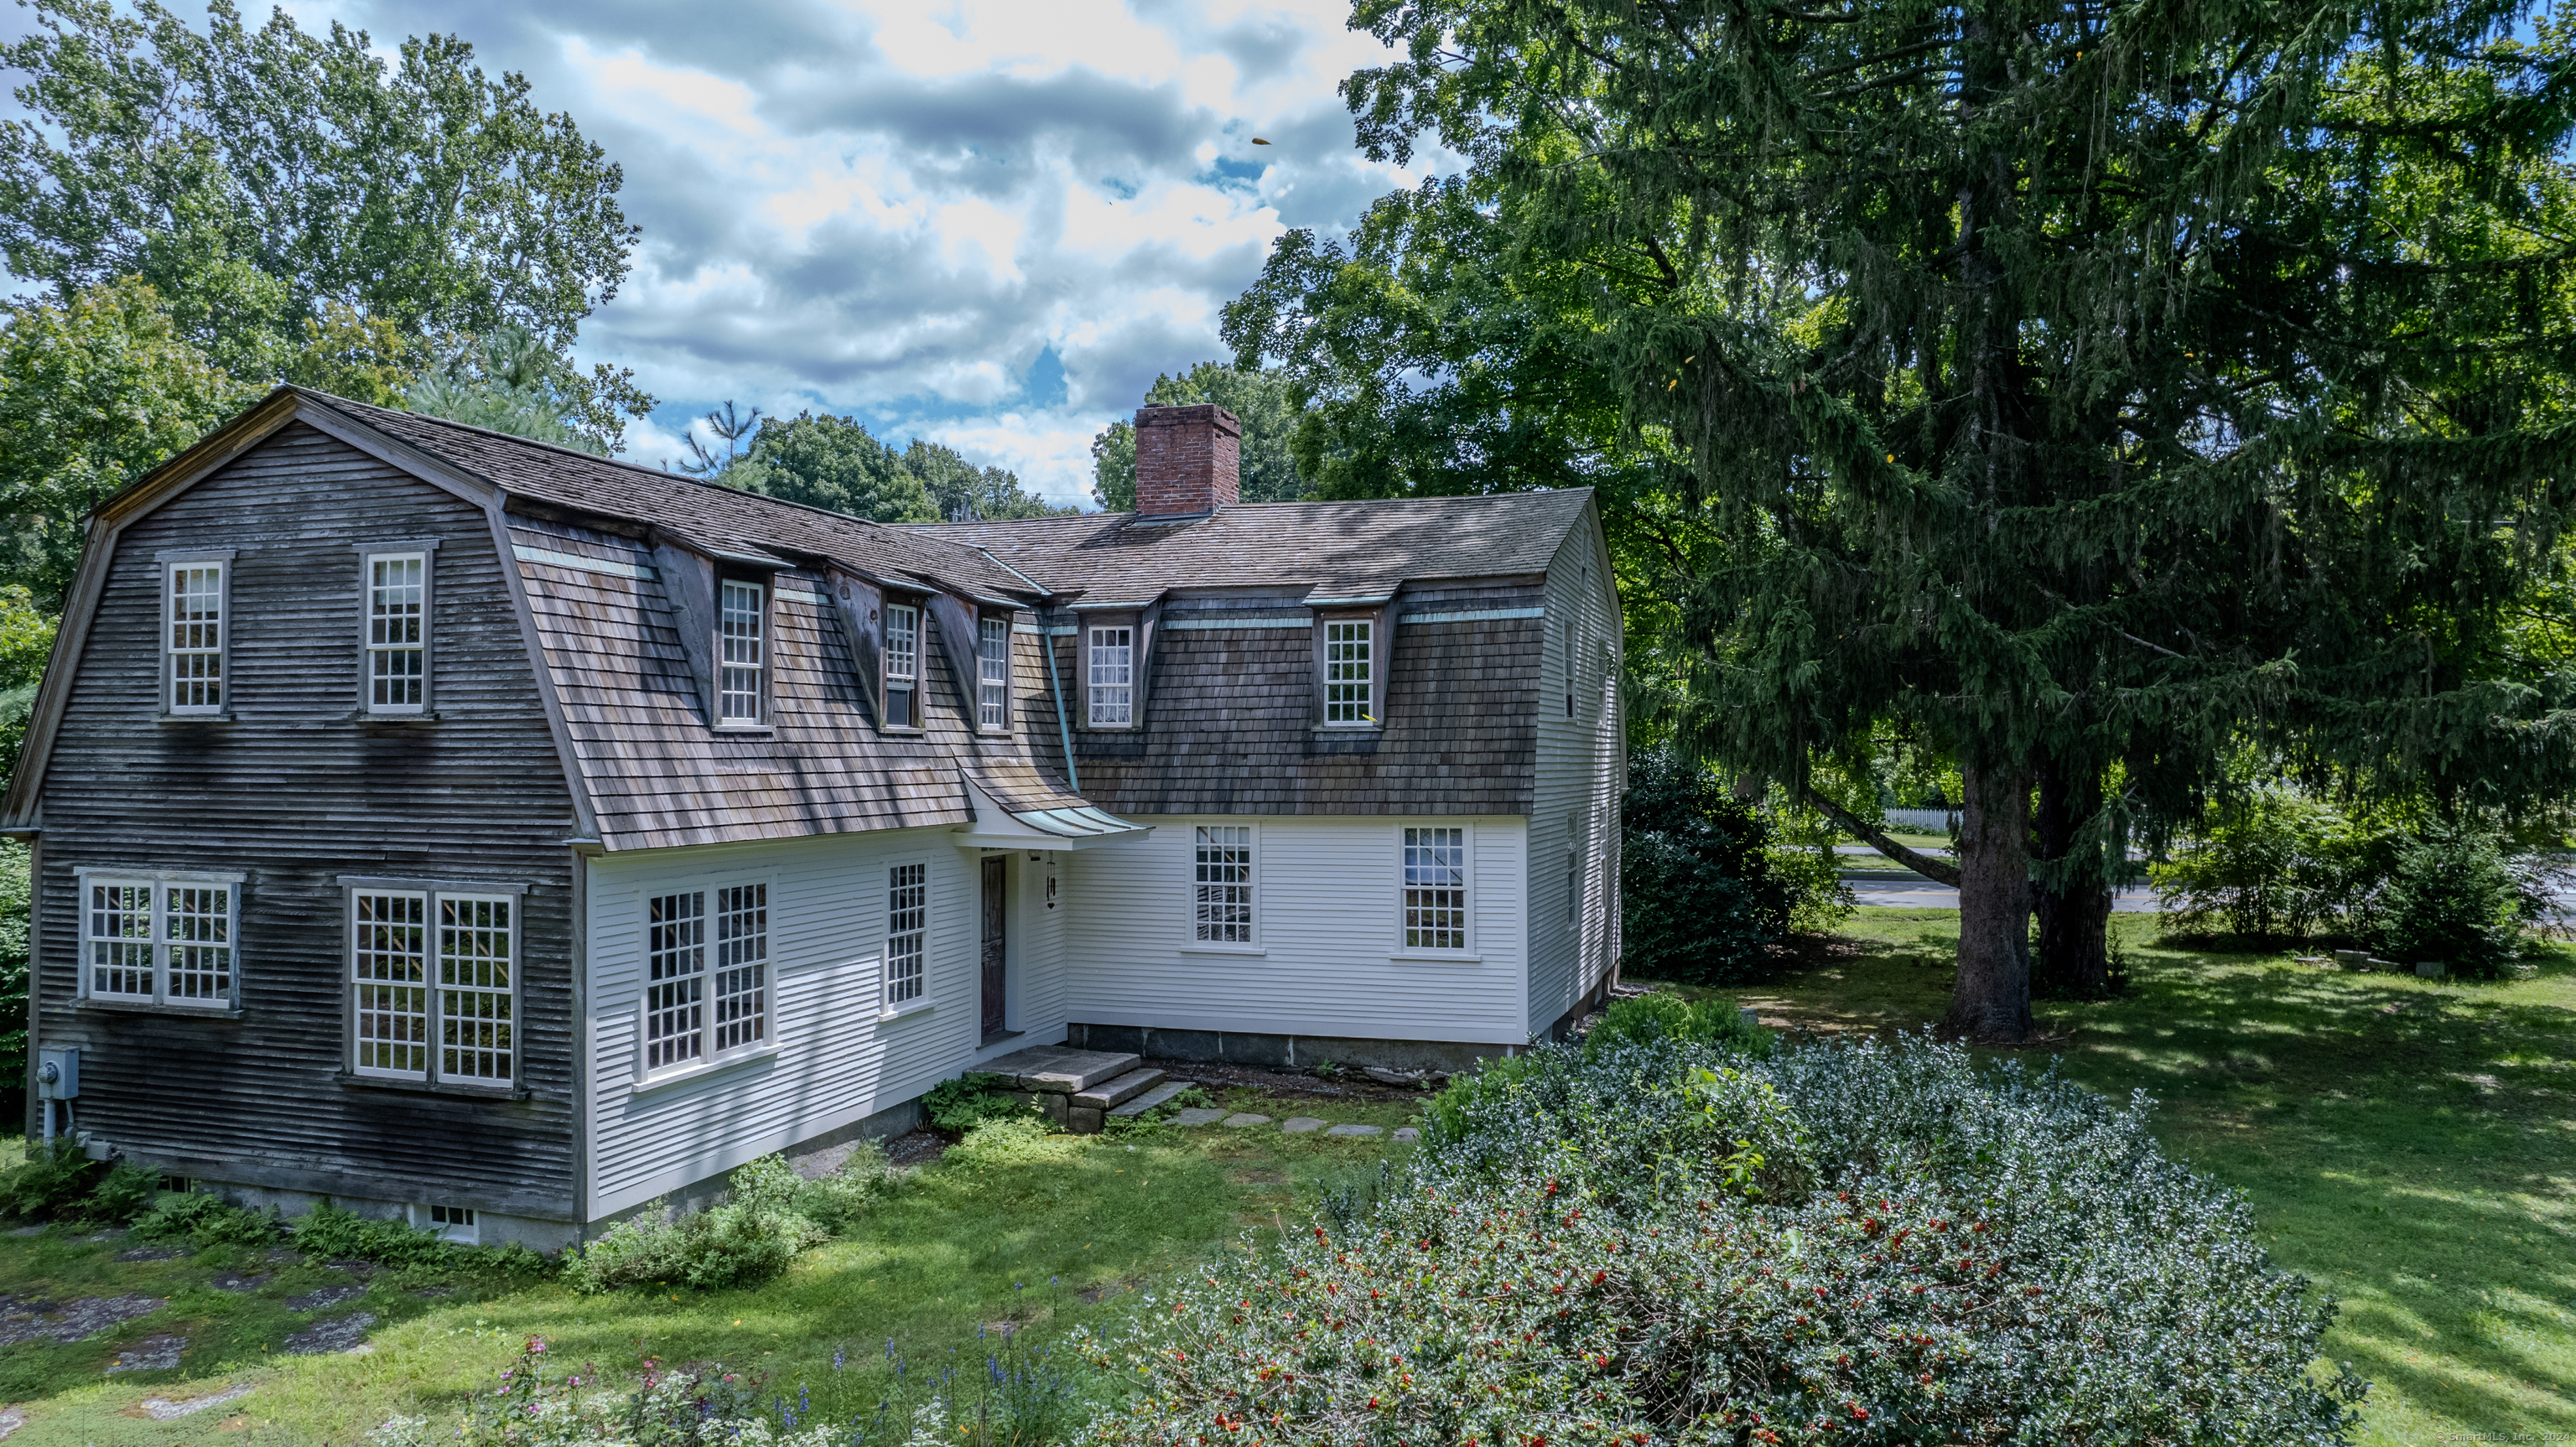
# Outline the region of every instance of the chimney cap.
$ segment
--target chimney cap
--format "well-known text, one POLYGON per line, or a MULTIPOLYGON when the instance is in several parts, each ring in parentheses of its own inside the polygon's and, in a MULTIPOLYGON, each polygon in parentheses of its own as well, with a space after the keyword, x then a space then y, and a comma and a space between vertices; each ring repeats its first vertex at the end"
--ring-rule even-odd
POLYGON ((1135 424, 1138 428, 1211 424, 1221 432, 1239 437, 1241 433, 1241 419, 1221 405, 1210 403, 1193 404, 1140 406, 1135 415, 1135 424))

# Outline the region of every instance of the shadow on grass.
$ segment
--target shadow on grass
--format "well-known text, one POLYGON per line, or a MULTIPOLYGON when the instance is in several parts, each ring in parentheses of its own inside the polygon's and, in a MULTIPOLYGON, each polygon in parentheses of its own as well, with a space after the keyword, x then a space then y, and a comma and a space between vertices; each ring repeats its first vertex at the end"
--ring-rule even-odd
MULTIPOLYGON (((2021 1056, 2053 1056, 2072 1077, 2115 1095, 2141 1089, 2161 1102, 2157 1130, 2174 1154, 2246 1193, 2276 1259, 2311 1276, 2343 1305, 2326 1350, 2377 1383, 2364 1417, 2371 1442, 2553 1441, 2576 1434, 2576 1083, 2576 961, 2563 946, 2547 950, 2537 980, 2460 984, 2290 965, 2287 952, 2158 939, 2151 916, 2117 921, 2135 980, 2123 999, 2037 1006, 2044 1041, 2021 1056)), ((1775 981, 1728 991, 1757 1008, 1768 1024, 1833 1032, 1911 1030, 1937 1019, 1947 1004, 1958 927, 1954 911, 1870 911, 1775 981)))

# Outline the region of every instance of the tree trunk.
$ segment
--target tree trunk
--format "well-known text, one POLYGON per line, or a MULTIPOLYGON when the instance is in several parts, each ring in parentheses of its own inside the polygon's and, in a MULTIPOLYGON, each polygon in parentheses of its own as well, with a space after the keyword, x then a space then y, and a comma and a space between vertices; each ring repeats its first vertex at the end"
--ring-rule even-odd
POLYGON ((2053 760, 2041 773, 2035 827, 2037 860, 2064 867, 2039 870, 2034 877, 2033 908, 2038 924, 2038 948, 2033 964, 2033 993, 2042 998, 2100 999, 2110 994, 2107 933, 2113 897, 2099 850, 2087 850, 2075 858, 2077 835, 2101 806, 2100 774, 2088 767, 2053 760))
POLYGON ((2029 947, 2029 777, 2022 769, 1963 764, 1964 795, 1960 842, 1960 940, 1953 1000, 1941 1027, 1944 1034, 1985 1043, 2017 1044, 2031 1032, 2029 947))

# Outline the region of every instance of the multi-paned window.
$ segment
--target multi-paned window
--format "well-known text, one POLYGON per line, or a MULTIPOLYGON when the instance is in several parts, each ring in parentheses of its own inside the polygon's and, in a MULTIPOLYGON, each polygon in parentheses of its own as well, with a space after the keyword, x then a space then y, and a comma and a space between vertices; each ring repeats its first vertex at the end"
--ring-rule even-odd
POLYGON ((1564 701, 1566 718, 1572 719, 1575 715, 1577 684, 1577 647, 1574 621, 1570 618, 1564 621, 1560 629, 1563 645, 1564 701))
POLYGON ((507 1087, 516 1079, 515 957, 516 897, 424 888, 361 887, 351 890, 352 1067, 360 1074, 393 1079, 507 1087))
POLYGON ((428 688, 426 618, 428 555, 424 552, 371 553, 365 557, 367 708, 370 713, 420 713, 426 708, 428 688))
POLYGON ((885 662, 886 724, 891 727, 919 727, 918 698, 920 647, 919 609, 911 605, 889 604, 886 609, 885 662))
POLYGON ((1200 942, 1253 944, 1254 912, 1252 833, 1250 826, 1197 826, 1195 833, 1194 888, 1194 936, 1200 942))
POLYGON ((1406 950, 1465 950, 1468 946, 1465 830, 1461 827, 1406 827, 1403 831, 1402 937, 1406 950))
POLYGON ((979 620, 977 658, 977 720, 979 728, 998 729, 1007 724, 1010 629, 1009 619, 1000 617, 984 617, 979 620))
POLYGON ((1133 629, 1126 627, 1091 627, 1088 632, 1089 722, 1095 727, 1126 727, 1132 725, 1133 673, 1133 629))
POLYGON ((1331 725, 1362 725, 1372 722, 1370 711, 1373 659, 1373 622, 1365 619, 1326 622, 1325 719, 1331 725))
POLYGON ((926 985, 927 865, 917 862, 892 865, 888 872, 884 999, 889 1008, 923 997, 926 985))
POLYGON ((728 580, 721 584, 719 631, 719 722, 759 724, 763 719, 763 685, 767 589, 762 584, 728 580))
POLYGON ((207 1009, 228 1009, 234 1004, 236 977, 235 931, 236 887, 231 881, 171 877, 119 878, 88 876, 83 879, 86 991, 91 998, 207 1009))
POLYGON ((173 563, 168 570, 167 648, 170 684, 169 711, 175 714, 222 714, 226 705, 225 672, 227 563, 219 561, 173 563))
POLYGON ((644 1068, 648 1074, 763 1045, 769 1038, 769 915, 766 883, 748 883, 650 896, 645 918, 647 973, 644 1007, 644 1068))

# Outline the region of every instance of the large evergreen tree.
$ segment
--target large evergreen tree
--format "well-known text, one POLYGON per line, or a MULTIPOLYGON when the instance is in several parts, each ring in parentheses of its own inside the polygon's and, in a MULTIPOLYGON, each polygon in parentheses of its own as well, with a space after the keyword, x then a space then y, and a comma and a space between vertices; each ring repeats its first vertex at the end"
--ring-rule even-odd
MULTIPOLYGON (((1893 722, 1958 763, 1964 787, 1960 972, 1948 1025, 1990 1039, 2028 1031, 2034 821, 2050 949, 2098 948, 2103 875, 2132 806, 2176 806, 2248 729, 2388 781, 2489 798, 2553 786, 2568 769, 2564 679, 2507 645, 2510 613, 2576 500, 2565 406, 2575 212, 2560 155, 2571 127, 2567 36, 2520 4, 1982 0, 1806 5, 1715 0, 1362 0, 1355 20, 1406 54, 1346 85, 1370 154, 1399 161, 1432 136, 1468 163, 1394 216, 1381 249, 1415 258, 1403 307, 1427 313, 1479 293, 1495 311, 1537 308, 1539 325, 1485 328, 1486 348, 1438 360, 1453 375, 1541 376, 1494 360, 1546 346, 1589 381, 1562 394, 1616 399, 1630 456, 1667 465, 1683 506, 1723 538, 1677 609, 1695 664, 1688 732, 1704 749, 1797 786, 1893 722)), ((1335 266, 1301 282, 1287 245, 1272 258, 1263 348, 1334 323, 1335 266)))

